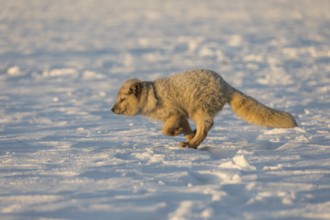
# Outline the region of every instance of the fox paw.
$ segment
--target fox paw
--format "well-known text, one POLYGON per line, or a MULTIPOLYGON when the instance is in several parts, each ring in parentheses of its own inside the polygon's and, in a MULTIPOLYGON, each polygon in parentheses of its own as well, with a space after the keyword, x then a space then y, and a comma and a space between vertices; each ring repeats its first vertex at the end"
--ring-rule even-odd
POLYGON ((176 128, 175 130, 174 128, 173 135, 176 136, 182 134, 183 130, 182 128, 176 128))
POLYGON ((176 128, 174 129, 173 129, 169 131, 168 131, 167 135, 170 136, 176 136, 180 135, 183 131, 183 129, 181 128, 176 128))
POLYGON ((181 142, 179 143, 180 147, 185 148, 190 148, 197 149, 198 146, 195 147, 190 145, 189 142, 181 142))
POLYGON ((186 140, 188 141, 192 140, 196 133, 196 131, 195 129, 192 133, 185 135, 186 140))
POLYGON ((183 129, 181 128, 175 128, 173 129, 162 129, 162 133, 167 136, 176 136, 180 135, 183 131, 183 129))
POLYGON ((189 143, 187 142, 181 142, 179 143, 180 147, 185 148, 189 147, 189 143))

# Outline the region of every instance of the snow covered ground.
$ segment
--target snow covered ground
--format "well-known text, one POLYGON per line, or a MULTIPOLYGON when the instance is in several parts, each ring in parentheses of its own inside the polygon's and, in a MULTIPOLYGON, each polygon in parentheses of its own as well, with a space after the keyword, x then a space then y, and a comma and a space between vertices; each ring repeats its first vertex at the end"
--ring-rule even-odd
POLYGON ((0 219, 7 219, 251 219, 330 219, 330 1, 309 0, 277 1, 228 1, 166 0, 135 1, 83 0, 78 1, 56 0, 1 0, 0 12, 0 219), (183 137, 163 137, 160 131, 161 124, 138 117, 131 118, 116 116, 110 112, 118 87, 126 78, 133 77, 150 80, 192 68, 209 68, 218 72, 235 87, 273 107, 291 112, 297 119, 299 127, 292 129, 269 129, 248 124, 235 117, 228 106, 217 116, 213 130, 198 150, 181 149, 176 145, 183 137))

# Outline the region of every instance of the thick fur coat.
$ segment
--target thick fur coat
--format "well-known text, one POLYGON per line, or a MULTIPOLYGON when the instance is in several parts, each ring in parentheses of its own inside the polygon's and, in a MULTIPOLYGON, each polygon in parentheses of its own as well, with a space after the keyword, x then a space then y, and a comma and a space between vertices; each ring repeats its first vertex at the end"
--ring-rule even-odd
POLYGON ((118 91, 117 99, 112 109, 113 112, 117 114, 135 116, 133 115, 141 114, 150 118, 165 122, 162 129, 163 135, 174 136, 183 133, 187 141, 179 143, 183 147, 197 148, 206 137, 208 132, 213 125, 213 119, 226 103, 229 103, 233 111, 243 119, 250 123, 269 127, 288 128, 297 126, 294 118, 288 113, 269 108, 251 97, 246 95, 229 85, 220 75, 213 71, 202 69, 197 69, 173 75, 153 81, 141 81, 137 79, 130 79, 126 81, 118 91), (192 130, 187 119, 193 120, 196 124, 196 130, 192 130))

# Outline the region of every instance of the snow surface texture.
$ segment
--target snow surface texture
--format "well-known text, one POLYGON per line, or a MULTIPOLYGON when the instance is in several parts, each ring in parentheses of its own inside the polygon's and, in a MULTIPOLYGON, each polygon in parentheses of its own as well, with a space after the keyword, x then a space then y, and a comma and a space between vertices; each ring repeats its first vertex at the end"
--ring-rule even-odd
POLYGON ((57 0, 2 0, 0 12, 0 219, 7 219, 258 219, 330 219, 330 12, 330 1, 177 1, 167 0, 134 1, 84 0, 77 1, 57 0), (125 79, 132 77, 150 80, 192 68, 208 68, 219 72, 232 85, 270 106, 291 112, 297 119, 299 127, 292 129, 270 129, 250 125, 236 118, 227 106, 216 119, 214 128, 198 150, 177 148, 181 138, 163 137, 160 131, 161 124, 138 117, 131 118, 114 115, 110 111, 118 88, 125 79))

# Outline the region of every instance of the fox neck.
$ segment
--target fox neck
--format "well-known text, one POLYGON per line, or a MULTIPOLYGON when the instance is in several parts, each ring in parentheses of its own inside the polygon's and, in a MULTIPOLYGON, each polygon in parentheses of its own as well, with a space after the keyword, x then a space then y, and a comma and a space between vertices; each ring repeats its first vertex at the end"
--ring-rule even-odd
POLYGON ((142 93, 140 99, 141 110, 141 114, 147 116, 151 116, 156 110, 157 106, 159 103, 159 101, 157 97, 157 93, 153 82, 143 82, 143 86, 142 93))

